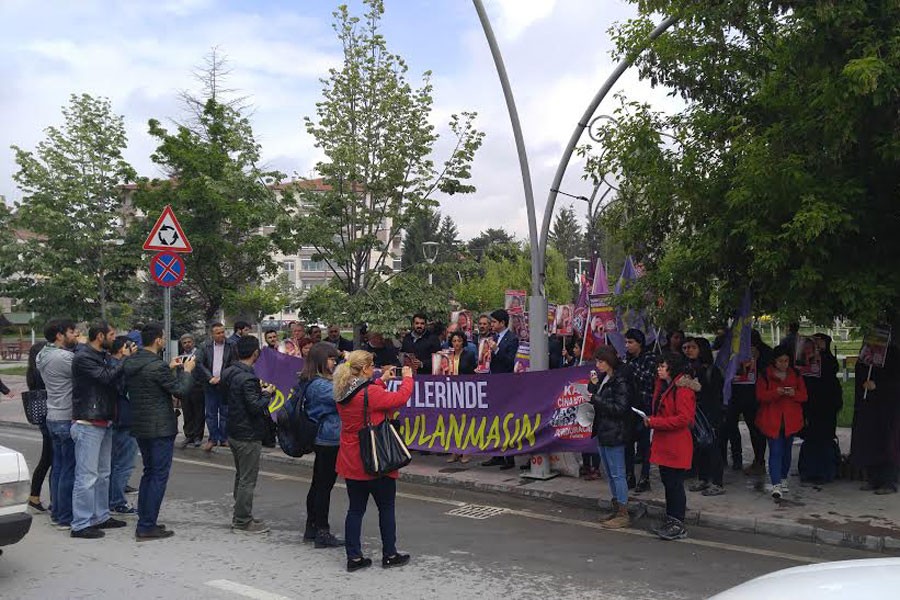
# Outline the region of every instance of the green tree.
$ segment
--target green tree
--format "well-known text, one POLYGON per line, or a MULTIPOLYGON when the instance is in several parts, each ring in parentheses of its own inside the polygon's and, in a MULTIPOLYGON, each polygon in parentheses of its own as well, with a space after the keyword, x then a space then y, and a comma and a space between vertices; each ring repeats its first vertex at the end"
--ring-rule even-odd
POLYGON ((576 257, 583 257, 585 244, 581 226, 572 207, 564 207, 556 216, 549 234, 549 242, 562 254, 568 265, 567 271, 572 281, 577 271, 577 265, 571 261, 576 257))
POLYGON ((171 204, 193 248, 193 253, 185 255, 186 273, 184 283, 201 304, 206 321, 215 318, 223 307, 230 292, 243 285, 255 286, 277 270, 277 265, 273 259, 276 249, 272 236, 265 232, 286 209, 290 195, 277 196, 269 185, 284 178, 280 172, 265 170, 259 166, 260 146, 255 140, 250 122, 243 112, 207 89, 202 111, 189 123, 177 126, 171 133, 155 119, 149 120, 149 132, 160 144, 151 157, 170 177, 165 180, 143 181, 134 202, 149 218, 135 222, 134 229, 146 235, 153 221, 166 204, 171 204))
POLYGON ((403 241, 401 262, 402 268, 406 269, 424 260, 424 242, 437 242, 441 219, 440 213, 434 209, 426 208, 413 217, 406 229, 403 241))
MULTIPOLYGON (((487 257, 481 261, 479 271, 455 285, 453 289, 454 298, 465 308, 478 312, 489 311, 503 306, 505 291, 509 289, 528 289, 531 280, 530 269, 530 254, 527 247, 519 250, 513 258, 499 257, 487 257)), ((548 247, 546 259, 546 274, 545 287, 549 303, 568 303, 573 301, 573 289, 571 281, 568 277, 565 259, 560 252, 553 247, 548 247)))
POLYGON ((849 0, 807 3, 730 0, 713 3, 683 0, 642 0, 636 3, 641 16, 613 30, 619 58, 640 50, 658 13, 678 15, 679 22, 635 62, 642 78, 669 87, 687 103, 683 111, 670 115, 655 113, 646 106, 624 102, 618 113, 618 124, 603 133, 604 160, 589 164, 589 170, 621 173, 622 190, 630 200, 616 202, 607 213, 607 223, 648 271, 634 293, 650 291, 663 297, 666 317, 720 320, 738 305, 744 287, 751 286, 757 311, 792 317, 802 314, 821 324, 841 315, 864 323, 898 313, 900 286, 897 194, 900 184, 897 156, 900 149, 900 45, 896 44, 900 5, 890 1, 849 0))
POLYGON ((11 225, 29 233, 20 243, 8 240, 2 250, 2 274, 7 277, 1 292, 19 301, 21 309, 34 311, 43 316, 67 315, 77 319, 106 318, 115 319, 135 292, 134 275, 139 263, 139 251, 124 243, 125 198, 121 186, 135 179, 135 172, 121 155, 127 144, 123 117, 114 114, 109 99, 82 94, 70 96, 69 103, 62 108, 63 124, 46 128, 46 137, 33 152, 13 145, 18 171, 13 177, 24 194, 11 225))
MULTIPOLYGON (((205 330, 205 316, 202 308, 202 304, 190 289, 184 285, 179 285, 172 288, 171 297, 172 319, 172 338, 176 339, 186 333, 193 333, 205 330)), ((164 316, 164 288, 149 279, 140 282, 139 292, 127 315, 127 324, 155 322, 162 323, 164 316)))
POLYGON ((433 105, 430 72, 424 73, 420 87, 415 88, 408 82, 406 61, 389 51, 380 25, 384 9, 382 0, 366 0, 367 12, 362 18, 352 16, 346 6, 340 6, 334 14, 334 27, 343 50, 343 65, 330 70, 328 78, 323 80, 323 100, 317 104, 316 118, 305 118, 306 128, 325 157, 316 167, 329 189, 316 191, 298 186, 299 205, 281 222, 279 237, 285 253, 311 246, 334 274, 335 284, 346 293, 351 313, 363 314, 368 298, 376 297, 376 289, 390 280, 394 243, 426 209, 435 207, 434 193, 463 194, 475 191, 469 183, 470 166, 484 135, 474 128, 474 112, 450 116, 449 128, 453 140, 449 157, 437 168, 432 156, 438 136, 430 120, 433 105))
POLYGON ((480 261, 485 258, 504 258, 511 259, 516 256, 521 249, 521 244, 515 240, 514 236, 501 228, 489 228, 483 231, 469 241, 466 246, 469 252, 476 260, 480 261))
POLYGON ((261 283, 252 283, 239 285, 226 293, 223 305, 225 310, 240 317, 248 319, 255 324, 261 324, 266 315, 279 312, 284 307, 291 306, 297 303, 299 299, 296 289, 284 273, 275 278, 261 283))

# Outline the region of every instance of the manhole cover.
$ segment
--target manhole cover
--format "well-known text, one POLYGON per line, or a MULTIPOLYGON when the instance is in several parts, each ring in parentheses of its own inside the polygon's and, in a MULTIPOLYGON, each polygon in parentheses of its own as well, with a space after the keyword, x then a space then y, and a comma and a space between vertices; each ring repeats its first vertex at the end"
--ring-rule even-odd
POLYGON ((480 520, 486 519, 506 513, 505 508, 467 504, 447 512, 448 515, 480 520))

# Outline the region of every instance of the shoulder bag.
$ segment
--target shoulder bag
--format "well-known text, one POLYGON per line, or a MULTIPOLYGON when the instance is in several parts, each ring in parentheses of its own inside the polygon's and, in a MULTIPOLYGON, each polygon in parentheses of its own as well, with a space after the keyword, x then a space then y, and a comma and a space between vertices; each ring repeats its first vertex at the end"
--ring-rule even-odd
POLYGON ((369 475, 382 476, 397 470, 411 463, 412 456, 390 420, 386 418, 379 424, 373 425, 369 419, 368 402, 368 386, 364 390, 364 426, 358 433, 361 457, 364 469, 369 475))
POLYGON ((47 414, 47 393, 45 389, 38 389, 21 392, 25 415, 28 422, 33 425, 41 425, 45 423, 47 414))

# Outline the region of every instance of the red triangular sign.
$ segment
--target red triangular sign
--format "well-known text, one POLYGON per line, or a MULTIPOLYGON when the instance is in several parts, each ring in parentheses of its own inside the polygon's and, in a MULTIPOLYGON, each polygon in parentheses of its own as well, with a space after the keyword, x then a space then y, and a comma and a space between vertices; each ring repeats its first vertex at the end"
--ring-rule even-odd
POLYGON ((166 205, 143 246, 143 250, 152 251, 169 251, 179 253, 192 253, 192 248, 179 223, 170 205, 166 205))

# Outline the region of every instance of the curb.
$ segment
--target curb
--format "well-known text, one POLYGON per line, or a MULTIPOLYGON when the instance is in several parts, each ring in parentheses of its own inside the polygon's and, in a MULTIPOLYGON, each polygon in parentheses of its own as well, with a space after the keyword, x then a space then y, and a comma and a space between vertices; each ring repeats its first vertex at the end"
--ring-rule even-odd
MULTIPOLYGON (((759 519, 693 510, 688 512, 685 520, 687 524, 728 531, 742 532, 881 553, 900 554, 900 537, 872 535, 859 535, 844 531, 773 519, 759 519)), ((573 494, 535 489, 524 486, 515 486, 483 482, 459 480, 440 474, 422 474, 401 472, 400 480, 415 484, 436 486, 449 489, 465 489, 474 491, 507 494, 585 509, 610 509, 609 500, 597 500, 573 494)), ((287 464, 307 469, 312 469, 312 458, 294 458, 278 453, 263 452, 260 459, 265 462, 287 464)), ((647 509, 647 516, 651 518, 661 518, 665 511, 664 502, 657 500, 642 501, 647 509)), ((0 420, 0 425, 23 429, 35 430, 36 426, 26 423, 0 420)))

